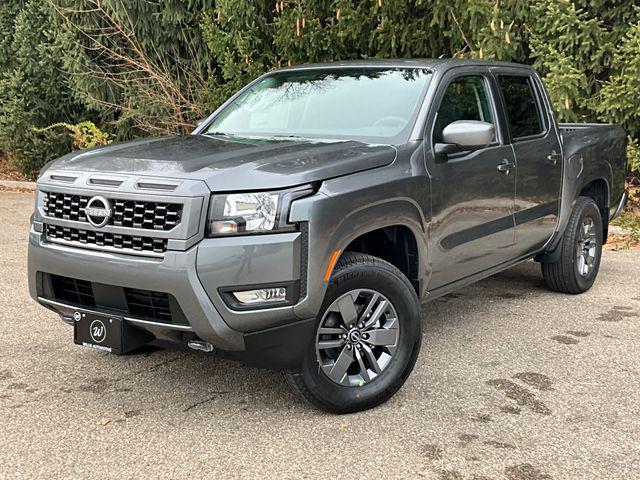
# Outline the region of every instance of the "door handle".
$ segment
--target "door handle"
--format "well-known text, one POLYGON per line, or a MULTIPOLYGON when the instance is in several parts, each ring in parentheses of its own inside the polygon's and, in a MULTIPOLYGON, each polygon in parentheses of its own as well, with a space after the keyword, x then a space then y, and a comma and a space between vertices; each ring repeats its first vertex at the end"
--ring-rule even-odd
POLYGON ((555 152, 557 151, 553 150, 552 150, 550 154, 545 158, 547 158, 547 162, 554 166, 556 165, 558 160, 560 159, 561 155, 555 152))
POLYGON ((501 163, 497 166, 498 171, 506 175, 508 175, 510 171, 516 167, 515 163, 513 163, 506 159, 503 159, 501 163))

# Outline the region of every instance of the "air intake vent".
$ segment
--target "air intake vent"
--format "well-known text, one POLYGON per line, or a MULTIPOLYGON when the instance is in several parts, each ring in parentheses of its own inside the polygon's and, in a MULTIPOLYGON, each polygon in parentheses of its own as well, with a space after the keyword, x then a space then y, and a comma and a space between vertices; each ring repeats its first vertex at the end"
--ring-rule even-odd
POLYGON ((163 183, 147 181, 140 181, 136 183, 136 188, 147 190, 171 191, 175 190, 179 185, 178 183, 163 183))
POLYGON ((172 317, 169 297, 166 293, 128 288, 124 288, 129 312, 132 316, 144 318, 160 322, 167 323, 172 321, 172 317))
POLYGON ((112 285, 96 284, 82 280, 51 274, 45 274, 45 280, 48 276, 52 288, 53 300, 77 307, 83 307, 100 311, 114 311, 121 315, 132 318, 168 324, 187 326, 189 325, 182 310, 174 297, 168 293, 144 290, 112 285))
POLYGON ((79 177, 75 176, 62 175, 56 174, 52 174, 49 178, 50 180, 69 183, 73 183, 79 177))
POLYGON ((116 187, 121 185, 123 182, 123 180, 112 179, 102 178, 90 178, 89 181, 90 184, 106 186, 112 186, 116 187))
POLYGON ((87 281, 55 275, 51 275, 52 285, 56 299, 76 305, 88 307, 95 307, 95 299, 91 283, 87 281))

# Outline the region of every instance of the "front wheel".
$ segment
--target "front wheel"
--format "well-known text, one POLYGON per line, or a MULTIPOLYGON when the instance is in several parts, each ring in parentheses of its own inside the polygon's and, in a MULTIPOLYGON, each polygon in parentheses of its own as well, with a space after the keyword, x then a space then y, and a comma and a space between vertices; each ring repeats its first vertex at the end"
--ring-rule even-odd
POLYGON ((314 340, 299 370, 284 372, 286 381, 307 401, 314 406, 330 413, 348 413, 372 408, 386 401, 398 391, 409 375, 418 356, 421 340, 421 320, 419 300, 410 282, 398 269, 377 257, 349 252, 341 258, 331 278, 320 315, 314 340))
POLYGON ((551 290, 564 293, 576 294, 585 292, 593 285, 599 270, 603 241, 603 232, 601 215, 596 203, 589 197, 579 197, 571 216, 560 244, 560 255, 556 262, 548 263, 542 263, 542 272, 546 286, 551 290))

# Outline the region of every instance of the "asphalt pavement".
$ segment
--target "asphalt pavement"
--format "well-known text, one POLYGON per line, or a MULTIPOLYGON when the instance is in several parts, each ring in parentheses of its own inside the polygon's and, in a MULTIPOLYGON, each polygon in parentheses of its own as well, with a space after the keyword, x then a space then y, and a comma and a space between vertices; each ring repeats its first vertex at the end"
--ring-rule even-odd
POLYGON ((538 264, 527 262, 427 305, 424 310, 424 339, 416 368, 402 390, 388 403, 370 411, 339 417, 313 410, 291 393, 277 372, 264 371, 194 353, 163 351, 120 357, 73 345, 71 328, 29 298, 27 289, 26 248, 33 194, 0 192, 0 478, 15 479, 274 478, 420 478, 450 480, 640 479, 640 250, 605 251, 598 281, 588 293, 575 297, 545 291, 538 264))

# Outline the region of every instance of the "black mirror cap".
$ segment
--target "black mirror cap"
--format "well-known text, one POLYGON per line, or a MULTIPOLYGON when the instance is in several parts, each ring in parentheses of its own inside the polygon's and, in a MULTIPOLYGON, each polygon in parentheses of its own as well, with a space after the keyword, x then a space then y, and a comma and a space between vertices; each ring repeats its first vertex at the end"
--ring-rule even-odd
POLYGON ((434 146, 434 154, 437 161, 446 161, 449 155, 467 152, 467 153, 482 149, 487 147, 487 145, 468 145, 462 146, 458 144, 450 143, 436 143, 434 146))
POLYGON ((463 151, 463 150, 458 144, 450 143, 436 143, 434 146, 434 154, 437 156, 445 156, 463 151))

